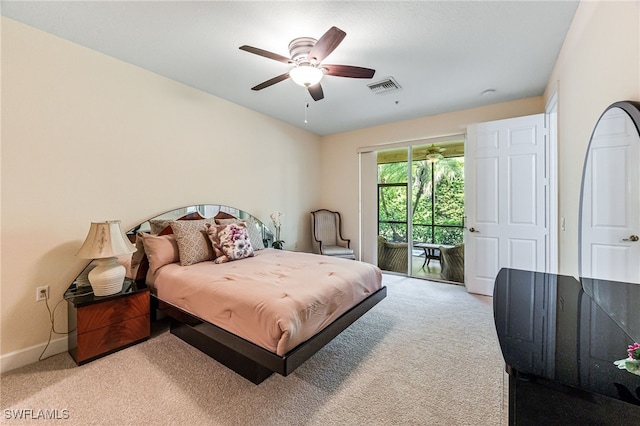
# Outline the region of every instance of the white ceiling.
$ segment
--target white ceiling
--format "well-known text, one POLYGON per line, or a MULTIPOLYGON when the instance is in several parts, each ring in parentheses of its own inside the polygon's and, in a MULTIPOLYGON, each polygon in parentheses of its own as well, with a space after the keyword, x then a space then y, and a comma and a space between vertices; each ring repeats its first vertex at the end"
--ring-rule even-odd
POLYGON ((1 1, 3 15, 143 68, 321 135, 325 135, 430 115, 534 96, 542 95, 577 6, 578 1, 393 1, 389 2, 335 1, 314 2, 236 1, 1 1), (327 76, 322 81, 325 98, 317 102, 310 99, 305 89, 288 80, 259 91, 249 90, 255 85, 289 70, 289 65, 239 50, 239 46, 246 44, 287 56, 289 41, 300 36, 320 38, 333 25, 347 32, 346 38, 324 62, 373 68, 377 72, 371 81, 327 76), (391 76, 403 87, 400 91, 375 96, 366 85, 391 76), (305 107, 308 101, 308 124, 304 123, 305 107), (496 90, 491 94, 482 94, 489 89, 496 90))

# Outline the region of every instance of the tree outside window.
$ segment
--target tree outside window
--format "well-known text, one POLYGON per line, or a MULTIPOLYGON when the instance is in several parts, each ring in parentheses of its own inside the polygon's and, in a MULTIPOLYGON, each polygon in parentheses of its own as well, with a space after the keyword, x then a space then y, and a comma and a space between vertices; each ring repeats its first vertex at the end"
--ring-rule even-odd
MULTIPOLYGON (((415 160, 411 162, 413 181, 411 191, 412 211, 410 216, 413 221, 413 231, 412 242, 425 242, 444 245, 454 245, 463 243, 464 189, 464 157, 449 157, 433 163, 422 160, 415 160)), ((379 234, 391 241, 407 241, 407 166, 407 161, 378 165, 379 215, 379 234)))

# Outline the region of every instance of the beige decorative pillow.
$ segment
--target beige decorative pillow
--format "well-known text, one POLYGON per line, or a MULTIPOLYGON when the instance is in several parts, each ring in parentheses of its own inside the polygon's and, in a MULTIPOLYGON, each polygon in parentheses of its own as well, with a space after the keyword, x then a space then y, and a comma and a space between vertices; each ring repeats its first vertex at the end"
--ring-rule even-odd
POLYGON ((206 225, 207 233, 216 253, 223 253, 215 258, 215 263, 222 263, 254 256, 254 251, 249 238, 245 221, 224 225, 206 225))
POLYGON ((167 219, 153 219, 149 220, 151 234, 156 235, 158 235, 170 224, 171 220, 167 219))
POLYGON ((172 221, 170 224, 176 239, 179 251, 180 262, 181 266, 188 266, 197 263, 215 259, 214 253, 205 230, 205 224, 215 224, 215 219, 205 219, 201 220, 186 220, 172 221))
POLYGON ((140 234, 137 234, 135 243, 136 251, 132 254, 131 259, 131 269, 134 270, 139 266, 142 260, 145 255, 145 251, 142 238, 139 237, 140 234))
MULTIPOLYGON (((214 254, 214 259, 222 258, 225 255, 221 248, 219 244, 213 243, 218 239, 217 235, 218 225, 214 223, 215 224, 205 224, 205 232, 208 236, 210 244, 211 243, 214 254)), ((239 221, 236 219, 229 219, 232 223, 236 223, 239 221)), ((225 227, 225 223, 218 226, 225 227)), ((216 218, 216 223, 218 220, 216 218)))
POLYGON ((252 216, 246 220, 248 234, 254 250, 261 250, 265 248, 263 240, 262 227, 252 216))
POLYGON ((151 272, 155 274, 159 268, 165 265, 179 261, 179 251, 175 235, 171 234, 162 236, 156 236, 144 233, 139 233, 138 238, 143 241, 145 251, 148 259, 151 272))

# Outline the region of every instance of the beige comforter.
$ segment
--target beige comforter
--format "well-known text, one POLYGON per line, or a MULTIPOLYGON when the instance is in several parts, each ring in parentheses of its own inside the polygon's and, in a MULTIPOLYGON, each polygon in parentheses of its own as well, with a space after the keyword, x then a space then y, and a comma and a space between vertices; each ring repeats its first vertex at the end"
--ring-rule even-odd
POLYGON ((175 264, 165 265, 153 276, 148 277, 158 298, 182 309, 281 356, 319 332, 345 312, 381 287, 381 272, 379 268, 367 263, 312 254, 269 249, 258 251, 254 257, 222 264, 204 262, 184 267, 175 264))

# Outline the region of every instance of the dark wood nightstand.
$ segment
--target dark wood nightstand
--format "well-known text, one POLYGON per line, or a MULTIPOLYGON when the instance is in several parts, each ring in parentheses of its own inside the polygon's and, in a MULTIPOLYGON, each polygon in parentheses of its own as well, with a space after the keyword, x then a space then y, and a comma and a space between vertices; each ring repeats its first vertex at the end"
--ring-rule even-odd
POLYGON ((69 352, 78 365, 88 362, 100 357, 148 339, 150 335, 150 296, 149 289, 145 284, 126 279, 121 292, 107 296, 96 296, 86 293, 91 291, 91 287, 77 287, 77 282, 73 283, 65 293, 64 297, 68 303, 68 326, 71 331, 69 335, 69 352))

